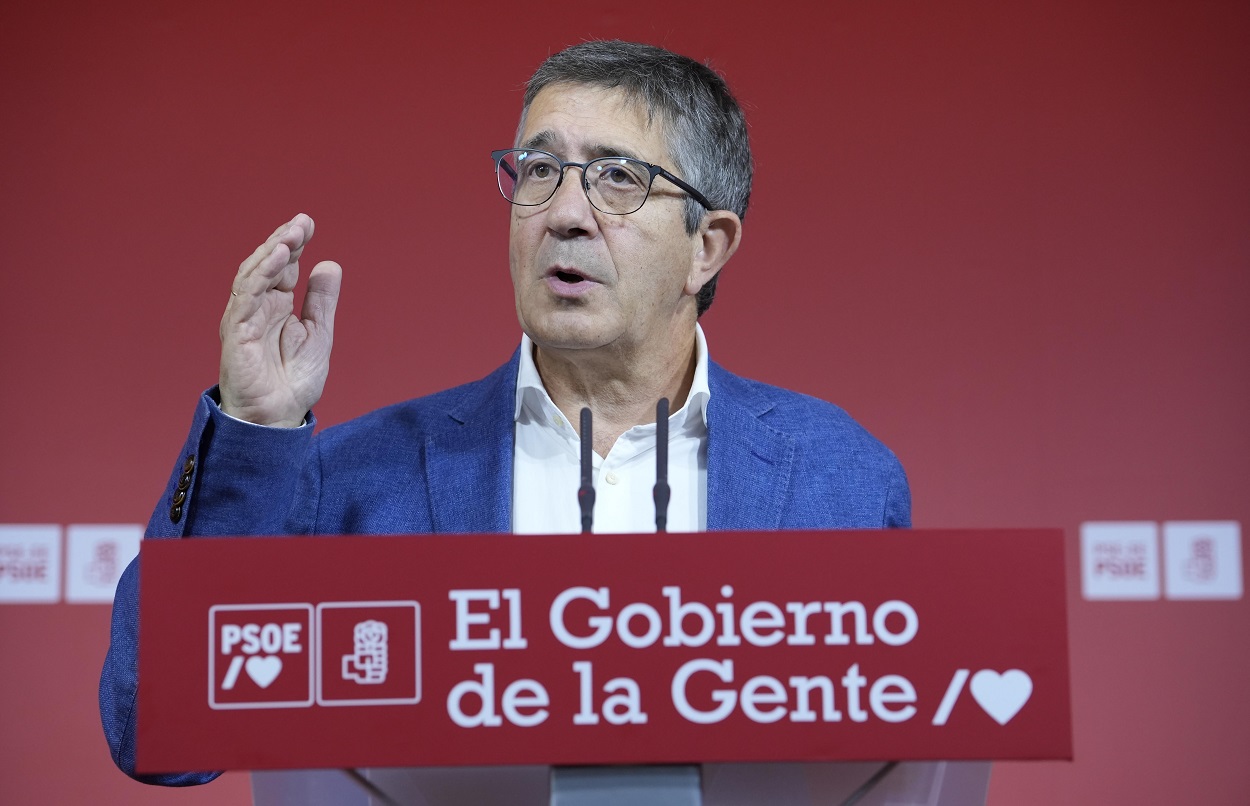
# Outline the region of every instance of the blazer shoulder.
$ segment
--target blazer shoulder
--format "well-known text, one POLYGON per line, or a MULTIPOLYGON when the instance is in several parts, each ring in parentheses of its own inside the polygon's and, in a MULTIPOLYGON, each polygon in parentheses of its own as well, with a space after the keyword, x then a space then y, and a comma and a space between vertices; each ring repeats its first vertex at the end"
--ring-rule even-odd
MULTIPOLYGON (((896 455, 839 406, 814 397, 731 374, 715 365, 709 371, 710 399, 708 405, 709 451, 709 501, 712 496, 712 450, 718 434, 726 434, 730 440, 745 439, 751 446, 749 453, 759 456, 760 446, 773 445, 766 461, 773 473, 784 466, 787 479, 794 479, 776 522, 767 528, 874 528, 910 525, 910 493, 905 473, 896 455)), ((728 448, 720 454, 729 457, 735 452, 728 448)), ((758 500, 760 510, 768 506, 765 500, 758 500)), ((740 450, 737 458, 750 461, 740 450)))
POLYGON ((898 463, 894 453, 842 408, 823 399, 736 375, 714 364, 709 373, 709 383, 712 393, 711 401, 716 401, 718 391, 737 405, 743 405, 768 426, 793 438, 799 446, 828 447, 867 455, 889 463, 898 463))

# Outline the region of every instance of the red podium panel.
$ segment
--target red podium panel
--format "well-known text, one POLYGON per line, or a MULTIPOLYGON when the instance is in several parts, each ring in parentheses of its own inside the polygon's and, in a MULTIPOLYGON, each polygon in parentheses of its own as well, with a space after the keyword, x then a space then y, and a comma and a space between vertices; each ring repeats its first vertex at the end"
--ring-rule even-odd
POLYGON ((615 536, 494 536, 202 538, 145 541, 141 556, 141 641, 137 755, 139 771, 528 764, 607 764, 904 759, 1067 759, 1072 757, 1063 545, 1061 530, 916 530, 615 536))

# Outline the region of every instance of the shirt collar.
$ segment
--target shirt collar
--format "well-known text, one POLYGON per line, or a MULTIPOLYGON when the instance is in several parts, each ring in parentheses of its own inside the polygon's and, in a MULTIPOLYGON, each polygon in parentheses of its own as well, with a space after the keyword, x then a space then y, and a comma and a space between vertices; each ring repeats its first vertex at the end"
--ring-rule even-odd
MULTIPOLYGON (((700 326, 696 322, 696 365, 691 387, 686 402, 679 411, 672 414, 679 426, 706 425, 706 413, 710 392, 708 381, 708 367, 709 357, 706 338, 700 326)), ((550 399, 537 369, 533 356, 534 344, 527 334, 523 334, 520 349, 519 365, 515 396, 514 421, 519 420, 526 399, 532 397, 537 405, 543 398, 550 399)))

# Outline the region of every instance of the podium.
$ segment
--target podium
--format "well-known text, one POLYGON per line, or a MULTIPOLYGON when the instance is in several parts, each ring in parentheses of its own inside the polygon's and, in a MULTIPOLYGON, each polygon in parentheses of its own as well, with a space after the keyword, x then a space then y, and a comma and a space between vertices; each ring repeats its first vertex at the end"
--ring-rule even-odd
POLYGON ((252 769, 255 803, 466 804, 648 804, 652 806, 839 803, 852 796, 863 806, 984 802, 991 759, 1071 759, 1064 540, 1060 530, 912 530, 524 537, 499 535, 183 539, 147 541, 142 549, 137 770, 154 773, 193 769, 252 769), (854 795, 886 762, 900 762, 869 789, 854 795))
MULTIPOLYGON (((801 763, 735 764, 648 768, 584 768, 515 767, 374 769, 350 773, 340 770, 252 772, 252 787, 255 806, 388 806, 392 803, 437 806, 482 806, 487 803, 520 806, 755 806, 828 806, 845 802, 884 767, 878 763, 855 762, 833 763, 801 763)), ((856 802, 857 806, 975 806, 985 803, 990 774, 989 762, 902 762, 856 802)))

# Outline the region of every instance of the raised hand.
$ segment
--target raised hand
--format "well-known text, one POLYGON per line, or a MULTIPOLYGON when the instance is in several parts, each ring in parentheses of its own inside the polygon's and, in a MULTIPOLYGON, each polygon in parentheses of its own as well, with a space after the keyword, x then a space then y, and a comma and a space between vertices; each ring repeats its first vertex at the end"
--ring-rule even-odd
POLYGON ((219 330, 222 346, 219 381, 222 411, 234 417, 263 425, 297 427, 320 397, 328 374, 335 311, 341 286, 341 267, 330 260, 316 264, 310 274, 300 317, 294 314, 294 291, 299 278, 298 260, 314 231, 313 219, 302 213, 281 226, 240 265, 219 330))

